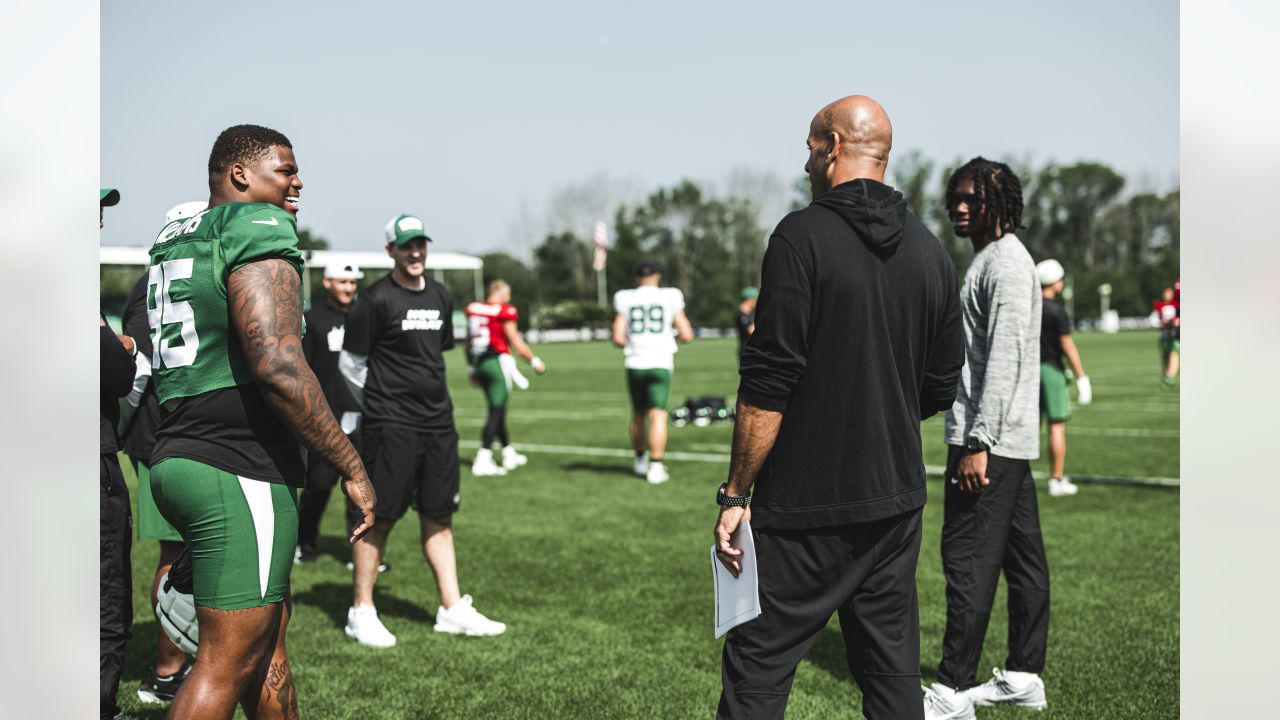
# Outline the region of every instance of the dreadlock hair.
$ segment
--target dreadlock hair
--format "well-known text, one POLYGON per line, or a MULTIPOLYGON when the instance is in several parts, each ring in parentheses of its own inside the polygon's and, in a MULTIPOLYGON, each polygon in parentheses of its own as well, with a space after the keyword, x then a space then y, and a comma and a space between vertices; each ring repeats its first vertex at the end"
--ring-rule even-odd
POLYGON ((957 186, 964 180, 973 180, 975 195, 984 210, 982 216, 986 231, 995 231, 998 220, 1000 233, 1008 233, 1024 227, 1022 223, 1023 200, 1021 181, 1007 164, 988 160, 978 155, 953 173, 948 182, 945 198, 947 217, 952 217, 953 202, 957 186))
POLYGON ((213 146, 208 161, 208 168, 211 188, 217 178, 226 172, 235 163, 249 165, 267 154, 272 146, 292 147, 291 143, 285 135, 270 128, 249 124, 231 126, 220 133, 213 146))

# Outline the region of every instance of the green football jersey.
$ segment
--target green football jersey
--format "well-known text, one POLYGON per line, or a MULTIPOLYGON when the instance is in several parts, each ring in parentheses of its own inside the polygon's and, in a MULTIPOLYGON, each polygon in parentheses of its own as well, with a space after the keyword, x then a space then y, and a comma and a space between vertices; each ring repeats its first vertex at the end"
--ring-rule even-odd
POLYGON ((253 382, 231 320, 226 286, 232 272, 251 262, 277 258, 288 261, 298 269, 300 284, 303 260, 298 244, 295 218, 275 205, 260 203, 227 203, 165 226, 151 247, 147 297, 148 316, 154 349, 152 363, 157 400, 162 404, 173 398, 188 397, 253 382))
POLYGON ((152 462, 174 457, 191 459, 243 477, 302 486, 305 472, 297 440, 268 405, 249 369, 231 317, 227 285, 232 272, 249 263, 272 259, 288 260, 300 273, 292 282, 301 283, 302 257, 298 247, 294 217, 270 204, 229 203, 212 208, 191 218, 170 223, 161 231, 152 248, 147 291, 148 320, 151 327, 153 382, 161 413, 152 462))

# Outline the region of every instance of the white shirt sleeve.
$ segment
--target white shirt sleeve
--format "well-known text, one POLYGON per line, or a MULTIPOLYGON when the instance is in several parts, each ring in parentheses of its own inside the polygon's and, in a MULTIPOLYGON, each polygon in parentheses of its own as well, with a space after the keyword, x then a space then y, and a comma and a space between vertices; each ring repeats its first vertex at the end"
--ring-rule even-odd
POLYGON ((363 390, 367 379, 368 369, 368 356, 357 354, 344 349, 340 353, 338 363, 339 370, 357 403, 363 405, 363 390))
POLYGON ((672 299, 672 305, 673 313, 684 310, 685 306, 685 301, 682 290, 676 288, 670 288, 672 299))

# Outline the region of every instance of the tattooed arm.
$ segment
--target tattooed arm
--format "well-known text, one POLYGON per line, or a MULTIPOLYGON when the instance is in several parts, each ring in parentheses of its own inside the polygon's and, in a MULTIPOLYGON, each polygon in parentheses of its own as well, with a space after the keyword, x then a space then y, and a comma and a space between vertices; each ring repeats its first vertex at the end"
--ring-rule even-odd
POLYGON ((268 404, 305 446, 338 471, 344 479, 344 491, 365 517, 355 528, 350 539, 353 543, 372 527, 376 495, 358 455, 332 413, 318 382, 302 351, 301 293, 296 269, 284 260, 270 259, 250 263, 232 272, 228 282, 228 296, 232 320, 244 351, 249 368, 268 404))

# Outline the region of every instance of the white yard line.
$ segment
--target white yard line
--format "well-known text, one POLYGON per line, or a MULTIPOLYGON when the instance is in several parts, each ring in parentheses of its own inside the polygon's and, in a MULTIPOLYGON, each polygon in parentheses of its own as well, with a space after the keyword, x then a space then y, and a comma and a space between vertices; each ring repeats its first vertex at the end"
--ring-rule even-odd
MULTIPOLYGON (((574 446, 520 443, 516 446, 523 452, 629 459, 634 459, 634 452, 626 448, 574 446)), ((1180 478, 1099 476, 1071 475, 1073 481, 1085 483, 1180 487, 1180 478)), ((726 453, 700 453, 667 451, 665 459, 686 462, 706 462, 727 464, 731 457, 726 453)), ((942 466, 925 465, 927 474, 941 476, 946 470, 942 466)), ((472 440, 460 440, 460 446, 469 449, 477 449, 480 443, 472 440)), ((1041 472, 1033 473, 1037 479, 1046 479, 1047 475, 1041 472)))

